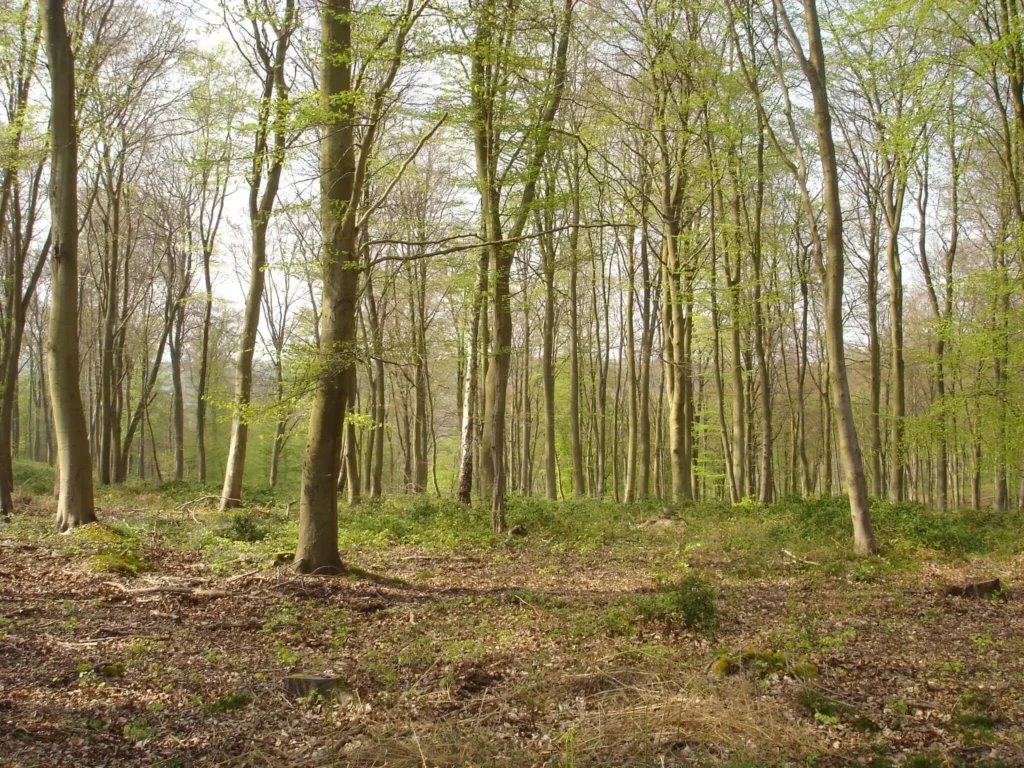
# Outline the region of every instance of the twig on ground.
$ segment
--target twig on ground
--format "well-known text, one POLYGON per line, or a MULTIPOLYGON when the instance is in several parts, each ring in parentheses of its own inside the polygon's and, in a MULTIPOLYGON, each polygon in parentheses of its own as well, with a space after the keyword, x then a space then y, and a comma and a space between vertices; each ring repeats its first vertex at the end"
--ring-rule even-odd
POLYGON ((148 587, 136 589, 130 589, 116 582, 104 582, 104 584, 118 588, 128 595, 135 596, 151 594, 173 594, 190 595, 200 597, 226 597, 233 594, 224 590, 197 588, 175 585, 167 585, 148 587))
POLYGON ((243 579, 249 576, 255 575, 260 572, 263 568, 257 568, 252 570, 239 574, 233 576, 226 579, 224 583, 232 583, 243 579))
POLYGON ((791 559, 796 562, 813 566, 821 566, 821 563, 804 558, 798 557, 788 550, 782 549, 783 554, 791 559))
MULTIPOLYGON (((205 495, 200 497, 187 501, 175 508, 178 511, 184 511, 192 505, 205 501, 215 500, 219 500, 223 497, 215 495, 205 495)), ((229 498, 226 500, 240 503, 240 499, 229 498)))

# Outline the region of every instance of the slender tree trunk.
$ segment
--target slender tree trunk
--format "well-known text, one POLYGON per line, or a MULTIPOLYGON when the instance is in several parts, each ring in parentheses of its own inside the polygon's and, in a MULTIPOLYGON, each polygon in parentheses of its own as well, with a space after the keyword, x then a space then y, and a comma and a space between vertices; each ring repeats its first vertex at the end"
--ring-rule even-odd
POLYGON ((425 493, 428 477, 428 467, 427 380, 425 326, 425 274, 421 279, 419 265, 415 265, 410 272, 413 298, 411 303, 415 362, 415 388, 413 435, 412 441, 414 462, 413 489, 415 493, 425 493))
MULTIPOLYGON (((344 425, 345 432, 344 447, 344 476, 346 480, 347 502, 350 507, 359 504, 361 497, 361 481, 359 473, 359 466, 358 443, 355 422, 347 418, 344 425)), ((347 380, 350 401, 349 413, 355 413, 355 395, 357 391, 357 374, 355 364, 348 369, 347 380)))
POLYGON ((367 463, 369 467, 367 481, 371 498, 378 499, 382 497, 382 489, 384 458, 385 425, 387 421, 386 402, 386 387, 383 354, 383 334, 378 306, 373 284, 373 270, 366 272, 366 293, 370 326, 371 342, 373 351, 372 404, 371 412, 372 420, 370 447, 368 451, 367 463))
POLYGON ((636 229, 630 227, 626 251, 628 260, 627 267, 629 281, 625 288, 627 294, 624 324, 626 341, 627 419, 628 432, 624 499, 626 503, 634 503, 636 495, 637 457, 639 441, 639 422, 636 361, 635 316, 636 273, 634 258, 634 241, 636 229))
POLYGON ((462 420, 461 451, 457 496, 460 502, 467 505, 471 503, 474 472, 474 445, 477 428, 476 423, 478 383, 480 378, 479 367, 481 352, 478 348, 483 303, 488 283, 489 261, 488 249, 483 248, 479 257, 477 281, 474 291, 467 349, 466 376, 464 386, 464 408, 462 420))
POLYGON ((100 394, 101 414, 100 457, 99 479, 102 484, 108 484, 113 480, 112 463, 112 449, 115 327, 118 323, 120 252, 120 213, 123 165, 118 162, 121 173, 116 184, 109 176, 113 176, 113 170, 109 169, 110 159, 108 146, 104 153, 104 164, 108 167, 107 192, 109 199, 109 219, 105 218, 104 227, 108 239, 105 250, 104 316, 101 346, 101 390, 100 394))
POLYGON ((906 183, 895 179, 895 169, 888 176, 886 194, 886 214, 889 225, 887 248, 887 258, 890 288, 890 306, 892 403, 888 497, 890 502, 904 501, 905 466, 905 460, 903 440, 906 402, 905 390, 902 267, 899 249, 899 234, 906 183))
POLYGON ((248 433, 248 414, 253 378, 253 360, 258 334, 267 260, 267 229, 275 204, 286 152, 285 117, 281 114, 288 99, 284 65, 294 24, 294 0, 286 0, 283 23, 285 27, 274 43, 274 60, 268 63, 264 86, 263 98, 266 103, 261 114, 249 193, 249 215, 252 231, 249 282, 236 363, 233 414, 225 476, 221 497, 221 510, 238 506, 241 502, 248 433), (260 195, 264 161, 267 165, 266 183, 260 195))
POLYGON ((730 501, 737 504, 741 499, 735 476, 732 460, 732 451, 726 419, 721 357, 721 324, 718 306, 717 287, 717 268, 718 260, 716 222, 716 197, 719 207, 721 203, 721 194, 719 190, 717 195, 713 194, 710 210, 711 224, 711 282, 710 297, 711 307, 713 368, 717 401, 718 419, 723 459, 730 501))
POLYGON ((649 242, 646 218, 642 222, 642 237, 640 247, 641 275, 643 280, 643 298, 642 315, 639 420, 640 461, 639 478, 639 498, 649 498, 651 494, 651 454, 652 450, 651 429, 651 363, 653 352, 654 323, 652 316, 657 313, 656 300, 652 303, 652 278, 649 261, 649 242))
POLYGON ((523 359, 522 408, 523 436, 521 450, 520 493, 525 496, 530 495, 532 486, 532 455, 531 451, 532 439, 531 429, 532 424, 530 388, 531 364, 529 298, 524 300, 523 321, 523 359))
POLYGON ((765 343, 765 325, 763 304, 762 246, 761 237, 764 190, 764 130, 760 113, 758 113, 757 180, 754 217, 751 239, 751 254, 754 273, 753 301, 754 305, 754 347, 758 370, 762 427, 761 466, 758 498, 761 504, 770 504, 773 500, 774 479, 772 469, 772 410, 771 387, 765 343))
POLYGON ((205 291, 201 332, 199 370, 196 388, 196 427, 198 478, 201 484, 205 484, 207 480, 206 425, 206 401, 209 375, 210 333, 211 329, 213 300, 211 270, 211 251, 209 247, 203 246, 203 272, 205 291))
MULTIPOLYGON (((873 553, 876 548, 871 526, 866 478, 854 420, 846 366, 843 332, 843 289, 845 265, 842 216, 838 168, 831 122, 831 110, 826 83, 826 65, 816 0, 804 0, 805 35, 797 35, 782 0, 775 0, 774 6, 790 46, 797 58, 811 94, 821 173, 822 198, 826 223, 824 243, 807 183, 807 173, 802 156, 795 170, 801 189, 802 205, 810 223, 812 245, 823 286, 825 310, 825 331, 829 376, 829 389, 837 420, 841 462, 844 470, 854 532, 854 551, 859 554, 873 553), (804 53, 804 38, 808 44, 804 53)), ((792 125, 788 87, 783 83, 785 108, 792 125)))
POLYGON ((570 270, 569 277, 570 390, 569 397, 569 413, 571 437, 571 449, 575 498, 583 498, 585 494, 579 399, 580 395, 579 346, 578 246, 580 215, 579 195, 573 195, 572 220, 569 235, 570 270))
POLYGON ((181 358, 181 352, 183 325, 183 310, 180 306, 175 308, 175 318, 174 327, 170 349, 173 397, 172 408, 172 415, 174 430, 175 480, 182 480, 184 476, 184 407, 181 358))
POLYGON ((880 498, 883 494, 884 484, 881 460, 882 450, 881 427, 881 348, 878 313, 878 257, 879 244, 877 203, 869 202, 869 253, 867 277, 867 300, 869 335, 871 410, 871 468, 873 495, 880 498))
MULTIPOLYGON (((733 261, 728 279, 728 287, 730 299, 732 412, 733 439, 732 444, 732 474, 735 486, 735 496, 732 503, 739 503, 748 493, 746 466, 746 431, 744 397, 744 376, 741 339, 741 303, 742 257, 737 233, 733 239, 733 261)), ((733 205, 733 213, 734 223, 738 226, 739 198, 734 196, 733 205)))
POLYGON ((554 250, 553 245, 549 248, 543 248, 544 267, 543 267, 545 291, 542 361, 542 376, 544 392, 545 432, 545 494, 547 499, 553 501, 557 500, 557 480, 555 426, 555 396, 554 355, 555 341, 554 250))

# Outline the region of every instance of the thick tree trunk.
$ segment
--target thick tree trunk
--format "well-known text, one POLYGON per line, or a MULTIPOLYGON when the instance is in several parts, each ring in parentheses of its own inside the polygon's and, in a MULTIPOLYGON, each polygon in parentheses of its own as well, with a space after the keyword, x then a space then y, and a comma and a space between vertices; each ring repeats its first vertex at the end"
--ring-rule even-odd
POLYGON ((56 430, 59 474, 59 486, 56 528, 61 531, 95 521, 92 472, 88 433, 79 384, 78 327, 78 224, 77 195, 78 159, 76 134, 74 61, 65 19, 63 0, 40 0, 39 7, 42 18, 51 85, 50 133, 51 157, 50 184, 51 234, 52 246, 49 330, 46 347, 52 405, 56 430))
POLYGON ((355 338, 358 272, 349 265, 358 258, 355 212, 351 209, 356 198, 356 169, 351 100, 346 98, 352 88, 351 63, 351 0, 326 0, 321 19, 322 60, 321 69, 321 106, 327 116, 321 140, 321 222, 323 237, 323 291, 320 352, 326 364, 316 386, 309 421, 300 492, 299 531, 295 567, 300 573, 337 574, 343 569, 338 550, 337 511, 337 487, 344 415, 354 399, 351 348, 355 338))

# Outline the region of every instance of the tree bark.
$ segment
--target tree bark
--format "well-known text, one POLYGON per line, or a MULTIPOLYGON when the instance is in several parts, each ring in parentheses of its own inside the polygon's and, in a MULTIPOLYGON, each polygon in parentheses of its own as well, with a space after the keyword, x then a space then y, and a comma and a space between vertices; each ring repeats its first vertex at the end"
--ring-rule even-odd
POLYGON ((221 510, 237 507, 241 502, 248 433, 248 409, 250 401, 253 375, 253 359, 257 338, 265 281, 267 227, 273 211, 285 159, 286 145, 285 106, 288 100, 288 90, 285 78, 285 62, 295 22, 294 0, 286 0, 282 29, 274 44, 273 58, 264 74, 263 93, 249 191, 249 215, 252 231, 250 276, 236 363, 234 407, 224 482, 221 497, 221 510), (266 183, 261 192, 264 170, 266 170, 266 183))
POLYGON ((51 238, 52 244, 50 313, 47 346, 47 362, 58 452, 59 486, 56 526, 59 532, 95 521, 92 472, 88 433, 79 384, 78 325, 78 220, 77 191, 78 161, 75 104, 76 95, 74 61, 66 24, 63 0, 38 0, 43 23, 46 53, 49 65, 51 94, 50 127, 51 160, 50 175, 51 238))
MULTIPOLYGON (((874 553, 877 548, 872 531, 866 478, 854 421, 846 365, 843 332, 843 288, 845 264, 841 202, 835 146, 832 135, 831 114, 825 78, 825 61, 818 14, 815 0, 804 0, 804 5, 809 51, 807 59, 799 51, 800 41, 791 33, 791 43, 798 52, 802 68, 811 90, 822 175, 826 230, 827 264, 824 268, 826 342, 829 360, 831 392, 838 421, 840 451, 850 502, 854 533, 854 550, 861 555, 874 553)), ((781 15, 786 17, 781 0, 774 0, 781 15)))
POLYGON ((322 49, 320 99, 326 118, 321 140, 321 224, 323 236, 323 293, 320 335, 322 370, 317 382, 309 419, 300 493, 299 534, 294 566, 298 572, 331 575, 342 572, 337 535, 337 487, 344 415, 355 394, 348 371, 353 365, 350 346, 355 337, 356 304, 358 297, 358 271, 350 266, 358 254, 355 214, 356 190, 356 165, 353 123, 351 56, 351 0, 325 0, 320 28, 322 49))

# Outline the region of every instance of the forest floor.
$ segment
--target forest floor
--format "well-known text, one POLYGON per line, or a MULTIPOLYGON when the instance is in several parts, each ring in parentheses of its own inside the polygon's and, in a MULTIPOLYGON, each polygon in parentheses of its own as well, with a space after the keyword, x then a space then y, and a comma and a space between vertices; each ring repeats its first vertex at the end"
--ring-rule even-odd
POLYGON ((190 485, 136 486, 100 494, 101 523, 61 536, 51 532, 53 500, 22 491, 19 513, 0 529, 0 766, 563 766, 1024 766, 1024 578, 1024 514, 933 513, 911 505, 879 505, 874 516, 883 547, 880 557, 852 558, 844 501, 784 502, 765 509, 750 505, 697 505, 651 526, 642 522, 666 516, 660 506, 515 500, 510 522, 525 527, 524 536, 491 535, 485 511, 427 499, 392 499, 343 512, 340 536, 350 574, 339 578, 298 577, 285 562, 295 540, 294 506, 265 497, 240 514, 220 515, 205 501, 180 506, 204 492, 190 485), (282 678, 296 672, 342 676, 349 692, 335 697, 288 698, 282 678), (943 597, 942 587, 998 576, 1005 588, 992 598, 943 597))

